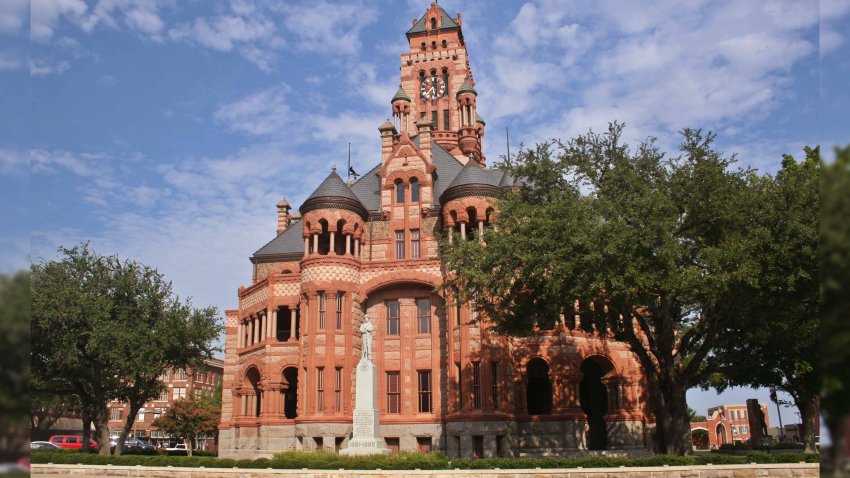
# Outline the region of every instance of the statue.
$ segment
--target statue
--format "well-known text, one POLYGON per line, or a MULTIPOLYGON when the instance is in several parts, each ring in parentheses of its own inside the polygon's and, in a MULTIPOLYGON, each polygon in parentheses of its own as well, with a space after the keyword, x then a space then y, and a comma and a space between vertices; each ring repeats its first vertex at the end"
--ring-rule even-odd
POLYGON ((365 359, 371 361, 372 357, 372 334, 374 330, 374 326, 369 316, 364 314, 364 322, 361 324, 360 329, 362 336, 362 349, 361 360, 365 359))

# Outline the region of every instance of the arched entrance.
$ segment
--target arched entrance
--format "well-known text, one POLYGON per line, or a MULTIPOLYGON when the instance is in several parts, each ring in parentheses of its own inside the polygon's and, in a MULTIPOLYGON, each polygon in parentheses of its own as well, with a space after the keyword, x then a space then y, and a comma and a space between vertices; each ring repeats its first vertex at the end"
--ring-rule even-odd
POLYGON ((549 366, 547 362, 538 357, 529 361, 526 368, 527 370, 526 401, 529 415, 544 415, 551 414, 552 406, 552 387, 549 375, 549 366))
POLYGON ((251 367, 246 373, 246 377, 253 391, 253 407, 251 407, 249 403, 247 414, 259 417, 261 412, 262 398, 262 394, 259 385, 261 379, 259 371, 255 367, 251 367))
POLYGON ((603 450, 607 448, 607 431, 604 416, 608 409, 608 396, 606 388, 601 378, 613 370, 612 364, 605 358, 596 356, 585 359, 581 366, 582 378, 579 389, 581 407, 586 416, 588 426, 586 440, 588 450, 603 450))
POLYGON ((282 390, 284 407, 284 416, 288 419, 292 419, 297 417, 298 376, 298 371, 296 367, 288 367, 283 370, 283 377, 284 383, 288 384, 285 389, 282 390))
POLYGON ((703 428, 695 428, 691 430, 693 448, 696 450, 705 450, 709 448, 709 434, 707 430, 703 428))
POLYGON ((716 436, 716 443, 718 446, 727 443, 727 439, 725 427, 722 423, 716 426, 715 434, 716 436))

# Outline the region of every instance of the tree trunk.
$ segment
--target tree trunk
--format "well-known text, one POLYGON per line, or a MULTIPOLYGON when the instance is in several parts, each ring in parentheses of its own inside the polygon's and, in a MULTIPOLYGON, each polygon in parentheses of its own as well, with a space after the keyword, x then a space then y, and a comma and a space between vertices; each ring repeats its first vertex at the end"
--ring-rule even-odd
POLYGON ((837 477, 843 476, 841 468, 844 461, 846 444, 845 442, 847 429, 846 427, 847 419, 843 416, 829 417, 826 422, 829 429, 832 445, 830 460, 833 472, 832 476, 837 477))
POLYGON ((187 454, 189 457, 193 456, 193 445, 194 439, 192 438, 188 438, 188 437, 184 439, 185 444, 186 442, 187 450, 187 454))
POLYGON ((89 442, 91 438, 91 426, 92 420, 90 410, 90 408, 83 402, 81 413, 82 423, 82 450, 85 454, 90 451, 89 442))
POLYGON ((96 435, 98 444, 100 448, 99 453, 101 455, 110 455, 110 447, 109 445, 110 437, 108 425, 108 409, 105 402, 96 404, 96 409, 93 415, 96 435))
POLYGON ((122 453, 124 444, 129 432, 133 425, 141 405, 132 400, 131 399, 130 404, 129 412, 116 444, 115 451, 112 453, 116 456, 120 456, 122 453))
POLYGON ((801 435, 801 440, 804 446, 804 453, 817 453, 818 451, 816 446, 815 431, 817 424, 815 423, 816 417, 816 411, 819 405, 819 397, 815 396, 810 398, 801 398, 799 401, 795 400, 798 409, 800 413, 802 425, 801 435))

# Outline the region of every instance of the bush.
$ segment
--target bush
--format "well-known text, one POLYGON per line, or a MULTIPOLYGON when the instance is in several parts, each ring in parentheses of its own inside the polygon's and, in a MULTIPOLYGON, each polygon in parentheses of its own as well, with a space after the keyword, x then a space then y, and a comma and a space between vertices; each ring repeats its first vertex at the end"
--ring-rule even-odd
POLYGON ((802 461, 816 464, 820 459, 818 454, 753 452, 746 455, 712 454, 686 457, 663 455, 632 459, 601 456, 526 458, 448 459, 440 453, 425 453, 406 452, 382 455, 360 456, 344 456, 331 452, 284 452, 276 454, 272 459, 265 458, 236 460, 205 456, 130 455, 117 457, 88 454, 77 452, 34 450, 31 454, 32 463, 75 464, 133 466, 137 465, 186 467, 231 468, 235 466, 240 468, 317 469, 332 470, 341 468, 348 470, 412 470, 418 468, 424 470, 481 469, 588 468, 612 467, 681 466, 763 463, 796 463, 802 461))

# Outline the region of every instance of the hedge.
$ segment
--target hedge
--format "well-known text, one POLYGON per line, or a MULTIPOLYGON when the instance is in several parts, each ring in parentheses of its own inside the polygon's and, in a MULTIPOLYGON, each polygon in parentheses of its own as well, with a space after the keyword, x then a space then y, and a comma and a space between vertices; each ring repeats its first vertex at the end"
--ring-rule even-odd
POLYGON ((817 464, 820 455, 795 453, 767 453, 755 452, 745 455, 717 455, 681 456, 659 455, 634 459, 599 456, 529 458, 448 459, 440 453, 425 453, 405 452, 382 455, 358 456, 345 456, 330 452, 280 452, 271 459, 266 458, 235 460, 212 457, 162 456, 130 455, 116 457, 87 454, 34 450, 31 455, 32 463, 76 464, 133 466, 137 465, 154 466, 225 468, 332 469, 363 470, 462 469, 495 469, 574 468, 580 467, 589 468, 611 467, 680 466, 762 463, 796 463, 802 461, 817 464))

